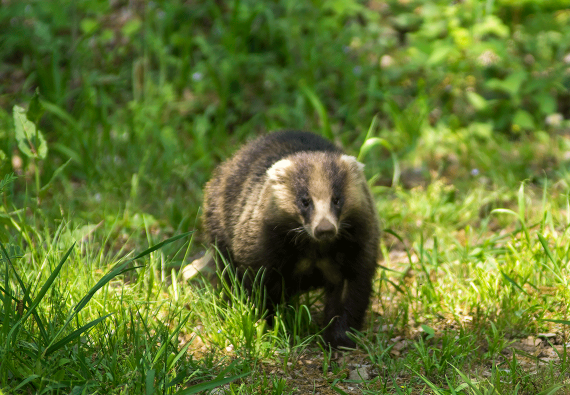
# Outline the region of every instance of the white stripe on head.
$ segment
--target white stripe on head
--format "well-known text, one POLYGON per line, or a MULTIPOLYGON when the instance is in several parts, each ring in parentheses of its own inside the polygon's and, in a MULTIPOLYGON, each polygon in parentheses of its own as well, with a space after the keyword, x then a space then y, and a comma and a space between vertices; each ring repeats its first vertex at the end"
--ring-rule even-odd
POLYGON ((271 184, 270 184, 274 194, 280 201, 284 202, 290 199, 289 187, 286 181, 287 169, 293 165, 292 161, 288 159, 283 159, 273 164, 266 173, 271 184))
POLYGON ((324 220, 328 220, 338 231, 338 224, 337 226, 338 219, 334 215, 331 210, 331 199, 330 197, 326 199, 313 200, 314 207, 313 215, 311 223, 311 233, 314 237, 315 230, 320 223, 324 220))
POLYGON ((358 161, 356 157, 343 154, 344 155, 341 155, 340 159, 345 162, 351 167, 359 171, 363 171, 365 165, 362 163, 358 161))
POLYGON ((281 181, 286 174, 286 170, 292 165, 292 161, 288 159, 282 159, 273 164, 267 171, 267 174, 270 180, 281 181))
POLYGON ((335 235, 338 230, 338 219, 331 210, 332 188, 330 176, 327 172, 323 165, 324 161, 315 161, 313 170, 310 174, 309 185, 309 193, 313 202, 313 212, 310 225, 308 224, 309 229, 308 230, 310 235, 316 238, 315 233, 317 228, 322 221, 327 221, 335 227, 335 235))
POLYGON ((291 184, 290 168, 294 165, 293 161, 289 159, 283 159, 274 163, 266 172, 267 177, 264 188, 267 188, 267 192, 271 194, 271 202, 276 204, 271 204, 271 210, 277 209, 279 212, 294 216, 298 216, 298 211, 295 202, 295 198, 292 193, 291 184))

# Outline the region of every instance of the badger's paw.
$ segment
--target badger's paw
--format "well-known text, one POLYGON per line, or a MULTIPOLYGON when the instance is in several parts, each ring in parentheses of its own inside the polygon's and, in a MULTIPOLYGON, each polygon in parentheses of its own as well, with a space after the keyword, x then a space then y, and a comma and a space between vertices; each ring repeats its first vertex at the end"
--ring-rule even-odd
POLYGON ((326 328, 323 334, 323 340, 333 348, 336 349, 343 349, 341 348, 350 349, 356 349, 356 343, 348 336, 347 332, 349 331, 348 328, 343 327, 339 325, 334 326, 334 322, 327 328, 326 328))

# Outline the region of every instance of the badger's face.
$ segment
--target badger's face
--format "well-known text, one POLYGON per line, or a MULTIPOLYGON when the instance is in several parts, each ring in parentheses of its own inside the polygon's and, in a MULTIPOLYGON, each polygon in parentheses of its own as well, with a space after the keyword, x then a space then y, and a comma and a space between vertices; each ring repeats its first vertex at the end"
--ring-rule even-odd
POLYGON ((362 172, 363 165, 351 156, 320 152, 304 152, 289 157, 276 162, 267 172, 274 204, 272 208, 297 220, 302 225, 295 231, 307 234, 312 239, 319 242, 327 242, 333 240, 339 233, 343 225, 342 221, 348 211, 361 203, 361 190, 360 183, 365 182, 362 172))

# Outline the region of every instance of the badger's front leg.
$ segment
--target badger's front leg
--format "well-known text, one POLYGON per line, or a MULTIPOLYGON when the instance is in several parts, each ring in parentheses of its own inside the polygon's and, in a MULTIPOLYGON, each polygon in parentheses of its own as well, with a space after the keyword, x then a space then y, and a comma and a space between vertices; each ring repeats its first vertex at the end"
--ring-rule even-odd
POLYGON ((355 342, 349 338, 346 332, 353 328, 357 330, 361 329, 371 295, 374 270, 363 270, 355 276, 348 277, 335 284, 331 284, 326 287, 325 318, 324 325, 328 325, 323 334, 324 340, 334 347, 344 347, 355 348, 355 342))

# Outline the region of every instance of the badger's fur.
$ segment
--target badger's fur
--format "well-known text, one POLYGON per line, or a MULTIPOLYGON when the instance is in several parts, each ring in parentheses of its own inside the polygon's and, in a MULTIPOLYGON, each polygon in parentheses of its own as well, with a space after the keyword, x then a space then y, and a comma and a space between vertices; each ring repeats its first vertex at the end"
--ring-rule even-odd
POLYGON ((260 269, 265 268, 263 279, 269 308, 299 292, 324 286, 326 292, 324 325, 332 321, 324 331, 324 339, 335 347, 341 346, 354 347, 354 342, 345 334, 351 328, 360 329, 368 306, 378 257, 379 225, 372 197, 362 171, 363 165, 330 142, 312 133, 292 131, 284 131, 270 134, 245 145, 230 159, 218 167, 205 189, 203 222, 209 241, 214 244, 239 273, 256 273, 260 269))

